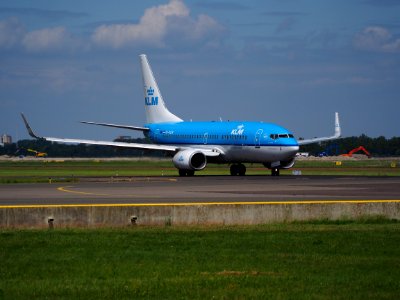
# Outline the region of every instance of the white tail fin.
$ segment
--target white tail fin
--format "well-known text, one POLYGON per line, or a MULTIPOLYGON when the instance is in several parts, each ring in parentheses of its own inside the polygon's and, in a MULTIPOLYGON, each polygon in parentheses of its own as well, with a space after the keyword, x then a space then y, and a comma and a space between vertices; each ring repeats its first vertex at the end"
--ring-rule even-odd
POLYGON ((141 54, 140 57, 142 72, 144 89, 145 105, 146 119, 148 123, 176 122, 181 122, 183 120, 171 113, 167 108, 165 104, 157 84, 146 56, 145 54, 141 54))

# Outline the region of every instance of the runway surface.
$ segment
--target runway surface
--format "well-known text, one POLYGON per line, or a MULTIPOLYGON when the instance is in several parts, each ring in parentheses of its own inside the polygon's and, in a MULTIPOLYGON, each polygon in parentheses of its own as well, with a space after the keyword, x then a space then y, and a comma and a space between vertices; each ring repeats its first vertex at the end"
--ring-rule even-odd
POLYGON ((114 182, 89 182, 57 184, 22 184, 0 185, 0 207, 13 206, 81 204, 85 205, 106 204, 199 203, 240 203, 245 202, 328 201, 371 200, 395 200, 400 201, 400 177, 373 177, 303 176, 284 176, 278 177, 258 176, 233 177, 229 176, 197 176, 188 178, 174 177, 136 177, 114 182))

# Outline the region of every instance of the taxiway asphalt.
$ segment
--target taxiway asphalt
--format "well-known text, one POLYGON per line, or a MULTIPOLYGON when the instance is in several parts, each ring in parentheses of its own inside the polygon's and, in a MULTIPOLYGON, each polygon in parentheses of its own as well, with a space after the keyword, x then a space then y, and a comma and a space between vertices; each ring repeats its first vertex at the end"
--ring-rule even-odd
POLYGON ((105 181, 93 181, 87 180, 77 183, 23 184, 0 185, 0 206, 59 205, 76 204, 92 205, 101 204, 147 204, 162 203, 166 204, 189 203, 227 203, 293 201, 338 201, 361 200, 395 200, 400 201, 400 177, 359 177, 337 176, 284 176, 278 177, 258 176, 233 177, 229 176, 196 176, 192 177, 142 177, 122 178, 118 181, 109 182, 105 181))

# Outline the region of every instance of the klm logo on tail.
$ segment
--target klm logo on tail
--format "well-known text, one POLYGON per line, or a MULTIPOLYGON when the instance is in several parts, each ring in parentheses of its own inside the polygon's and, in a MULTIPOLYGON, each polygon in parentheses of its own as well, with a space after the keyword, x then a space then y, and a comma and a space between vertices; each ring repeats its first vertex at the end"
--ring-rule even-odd
POLYGON ((145 98, 145 105, 148 106, 154 106, 158 105, 158 96, 154 97, 154 90, 150 85, 149 89, 146 90, 147 94, 147 96, 145 98))

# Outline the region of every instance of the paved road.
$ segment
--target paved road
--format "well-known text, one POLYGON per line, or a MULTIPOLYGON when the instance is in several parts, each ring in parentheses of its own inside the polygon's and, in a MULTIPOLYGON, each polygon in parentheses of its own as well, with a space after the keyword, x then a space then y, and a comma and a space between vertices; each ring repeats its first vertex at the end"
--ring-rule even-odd
POLYGON ((400 200, 400 177, 389 178, 385 177, 343 177, 321 176, 282 176, 278 178, 267 176, 251 176, 241 177, 219 176, 196 176, 187 178, 171 177, 155 177, 149 178, 137 177, 116 182, 89 181, 69 184, 22 184, 0 185, 0 206, 13 205, 85 204, 152 203, 234 202, 312 201, 323 200, 382 200, 387 199, 400 200))

